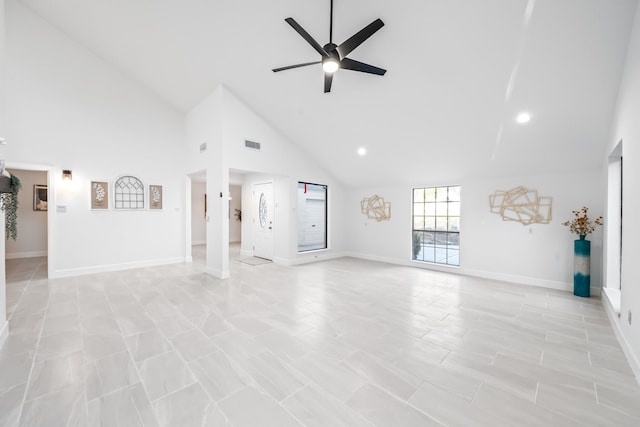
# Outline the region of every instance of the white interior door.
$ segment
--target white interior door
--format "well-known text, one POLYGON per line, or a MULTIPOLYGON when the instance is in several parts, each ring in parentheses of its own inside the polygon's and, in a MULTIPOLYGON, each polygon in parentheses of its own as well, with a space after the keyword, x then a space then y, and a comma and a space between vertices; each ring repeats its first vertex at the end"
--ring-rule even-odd
POLYGON ((253 188, 253 210, 254 244, 254 256, 271 260, 273 259, 274 245, 274 217, 273 182, 267 183, 255 184, 253 188))

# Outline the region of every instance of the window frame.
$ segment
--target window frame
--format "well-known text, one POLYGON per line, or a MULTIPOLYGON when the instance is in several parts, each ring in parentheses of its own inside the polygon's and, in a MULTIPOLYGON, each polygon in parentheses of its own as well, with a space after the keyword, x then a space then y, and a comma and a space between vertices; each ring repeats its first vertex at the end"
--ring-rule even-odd
POLYGON ((411 261, 451 267, 460 267, 460 249, 462 190, 460 185, 443 185, 439 186, 414 187, 411 191, 411 239, 412 245, 411 261), (425 251, 431 249, 430 254, 425 251), (419 196, 422 189, 422 197, 419 196), (454 189, 453 194, 450 189, 454 189))

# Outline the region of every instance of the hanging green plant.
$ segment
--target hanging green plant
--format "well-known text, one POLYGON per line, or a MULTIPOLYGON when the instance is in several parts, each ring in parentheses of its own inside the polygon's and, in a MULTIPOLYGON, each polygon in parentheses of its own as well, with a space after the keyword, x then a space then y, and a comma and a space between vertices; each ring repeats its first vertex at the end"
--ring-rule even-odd
POLYGON ((19 200, 18 199, 18 193, 22 185, 19 178, 11 173, 10 180, 9 192, 1 193, 0 198, 1 209, 5 212, 5 222, 6 238, 9 239, 10 237, 15 241, 17 237, 17 212, 19 200))
POLYGON ((241 223, 242 217, 242 213, 240 209, 236 208, 235 209, 234 217, 236 218, 236 221, 240 221, 241 223))

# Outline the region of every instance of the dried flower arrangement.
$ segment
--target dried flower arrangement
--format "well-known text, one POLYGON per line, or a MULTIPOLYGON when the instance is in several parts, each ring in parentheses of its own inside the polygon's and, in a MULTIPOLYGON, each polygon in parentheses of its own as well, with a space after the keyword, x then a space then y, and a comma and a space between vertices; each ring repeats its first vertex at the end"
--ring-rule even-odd
POLYGON ((574 219, 562 223, 562 225, 570 227, 570 231, 581 236, 585 236, 595 231, 596 225, 603 225, 602 216, 597 218, 593 222, 587 215, 588 211, 588 207, 582 207, 582 209, 578 211, 573 211, 574 219))

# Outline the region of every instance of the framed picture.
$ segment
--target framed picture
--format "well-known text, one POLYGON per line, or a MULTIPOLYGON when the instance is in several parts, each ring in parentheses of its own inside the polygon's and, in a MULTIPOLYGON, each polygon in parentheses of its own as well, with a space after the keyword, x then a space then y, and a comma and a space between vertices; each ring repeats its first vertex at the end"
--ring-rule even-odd
POLYGON ((47 204, 48 206, 48 194, 47 185, 41 185, 35 184, 33 190, 33 211, 47 211, 48 209, 47 204))
POLYGON ((150 209, 163 209, 163 193, 162 186, 156 185, 149 185, 149 203, 150 209))
POLYGON ((109 205, 109 195, 108 193, 109 189, 108 182, 91 181, 91 210, 104 210, 108 209, 109 205))

